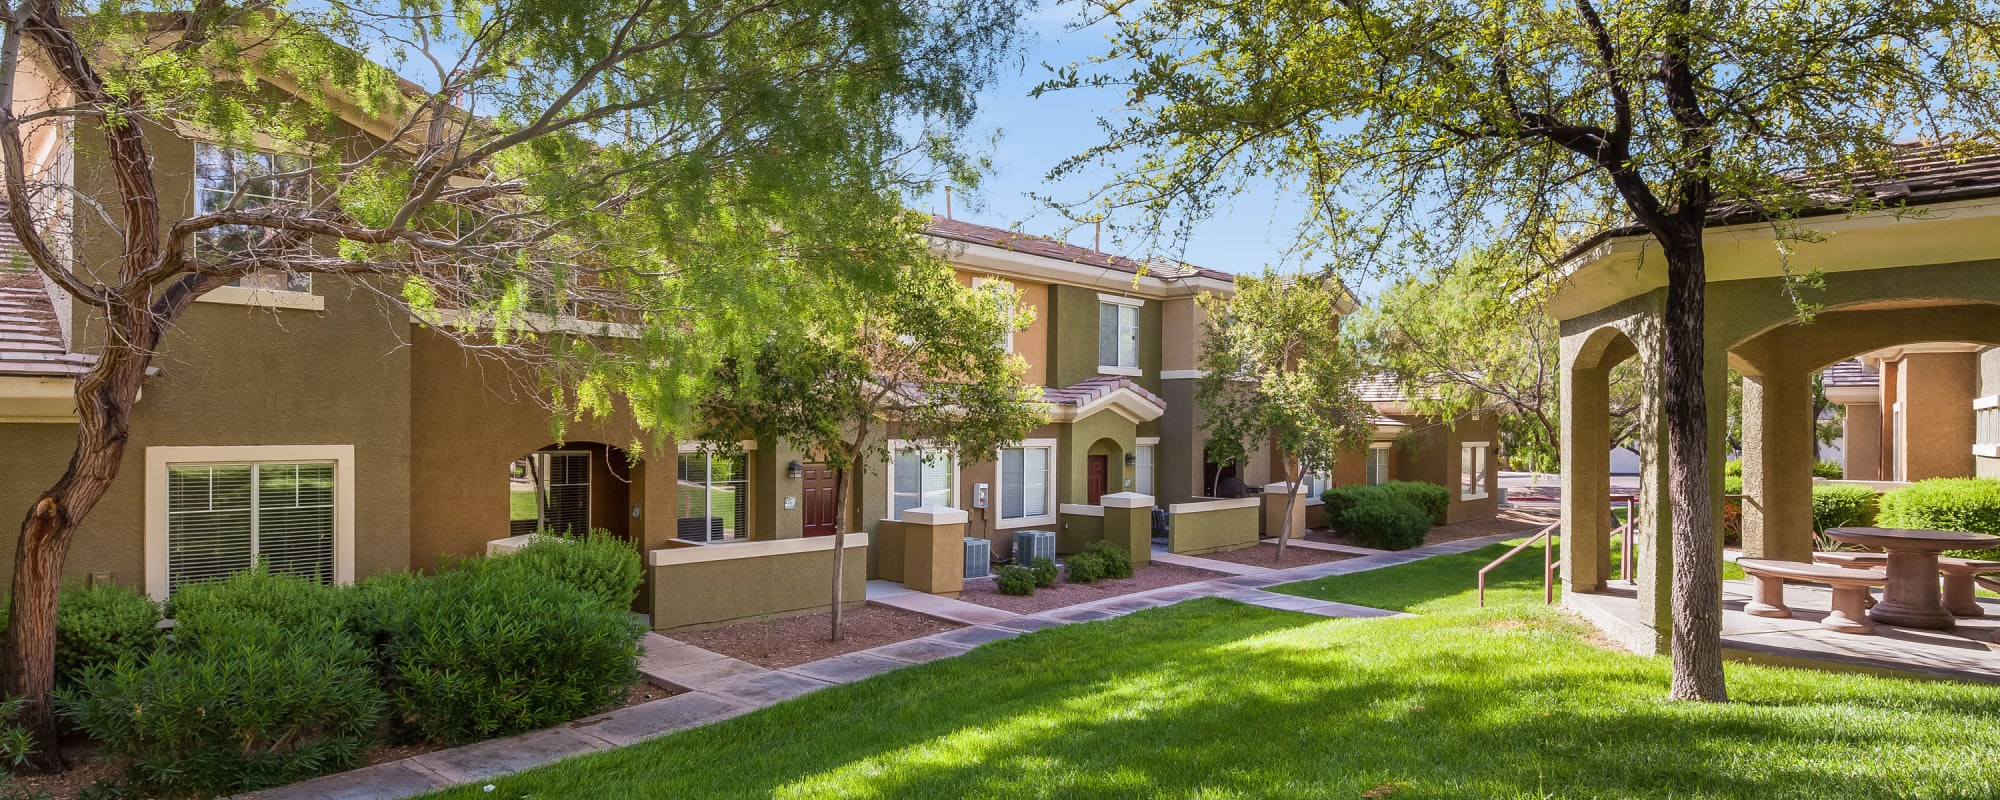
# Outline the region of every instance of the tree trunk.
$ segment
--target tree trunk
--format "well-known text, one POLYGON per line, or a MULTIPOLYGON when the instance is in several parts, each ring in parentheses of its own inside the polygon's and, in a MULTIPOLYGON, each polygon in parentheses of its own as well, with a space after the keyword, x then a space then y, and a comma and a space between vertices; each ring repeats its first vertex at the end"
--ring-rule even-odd
POLYGON ((1671 509, 1672 613, 1670 698, 1722 702, 1728 700, 1721 653, 1721 613, 1719 557, 1710 486, 1708 412, 1704 378, 1705 346, 1705 259, 1699 221, 1688 231, 1660 239, 1668 264, 1668 286, 1663 320, 1665 413, 1668 430, 1668 487, 1671 509))
POLYGON ((849 467, 836 470, 836 527, 834 533, 829 641, 838 642, 842 640, 842 622, 844 598, 844 553, 845 538, 852 516, 849 511, 850 489, 849 473, 854 462, 850 457, 849 467))
POLYGON ((1293 517, 1299 502, 1298 489, 1303 480, 1304 474, 1303 462, 1301 463, 1296 473, 1287 484, 1289 495, 1287 499, 1278 539, 1274 564, 1282 565, 1286 550, 1293 517))

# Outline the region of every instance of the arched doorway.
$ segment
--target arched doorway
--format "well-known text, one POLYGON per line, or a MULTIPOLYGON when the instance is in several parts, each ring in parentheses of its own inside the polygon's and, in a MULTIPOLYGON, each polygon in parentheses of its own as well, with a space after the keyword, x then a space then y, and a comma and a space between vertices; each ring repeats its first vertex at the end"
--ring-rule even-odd
POLYGON ((631 468, 631 458, 623 449, 601 443, 581 442, 546 447, 526 454, 510 462, 508 469, 509 536, 542 532, 579 537, 593 530, 604 530, 621 537, 629 536, 631 468))

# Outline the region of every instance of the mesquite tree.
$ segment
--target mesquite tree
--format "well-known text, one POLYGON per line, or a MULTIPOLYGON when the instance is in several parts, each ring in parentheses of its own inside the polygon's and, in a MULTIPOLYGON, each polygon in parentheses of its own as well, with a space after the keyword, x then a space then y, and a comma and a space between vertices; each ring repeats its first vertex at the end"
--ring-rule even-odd
POLYGON ((1197 297, 1203 316, 1203 334, 1195 399, 1203 413, 1209 458, 1219 463, 1239 462, 1264 444, 1274 448, 1285 465, 1286 508, 1274 558, 1281 564, 1300 503, 1298 489, 1307 476, 1330 467, 1340 453, 1364 448, 1374 435, 1373 410, 1354 390, 1362 377, 1354 352, 1339 339, 1339 308, 1347 290, 1329 274, 1277 275, 1267 270, 1261 277, 1238 276, 1234 295, 1203 294, 1197 297))
POLYGON ((865 303, 838 285, 817 287, 823 310, 788 332, 771 338, 760 350, 726 363, 705 406, 709 440, 784 442, 835 471, 836 520, 833 545, 830 640, 840 641, 846 535, 861 524, 853 498, 854 479, 888 457, 891 438, 931 453, 947 454, 964 462, 992 460, 998 448, 1021 440, 1048 420, 1040 388, 1024 382, 1026 361, 1003 347, 1007 334, 1033 321, 1014 287, 996 280, 973 287, 961 286, 949 265, 935 252, 902 268, 893 294, 865 303))
MULTIPOLYGON (((1988 136, 2000 126, 2000 84, 1992 69, 2000 10, 1986 0, 1641 0, 1602 7, 1592 0, 1157 0, 1133 11, 1118 1, 1102 5, 1120 18, 1105 55, 1061 70, 1043 87, 1116 86, 1128 96, 1130 112, 1107 123, 1108 140, 1056 169, 1068 175, 1105 160, 1130 165, 1095 198, 1105 211, 1135 210, 1144 229, 1180 229, 1246 189, 1273 180, 1303 196, 1300 251, 1331 248, 1342 263, 1392 270, 1451 262, 1479 243, 1526 253, 1523 264, 1557 264, 1582 238, 1613 228, 1651 236, 1667 266, 1662 337, 1672 539, 1672 698, 1727 700, 1720 649, 1719 557, 1711 493, 1704 374, 1704 228, 1719 218, 1790 220, 1806 209, 1866 205, 1854 176, 1889 172, 1893 141, 1907 137, 1988 136)), ((1796 302, 1810 307, 1810 280, 1791 282, 1796 302)), ((1523 289, 1549 276, 1534 271, 1511 281, 1523 289)))
POLYGON ((545 395, 561 417, 600 413, 621 396, 641 424, 671 435, 723 353, 751 346, 806 310, 781 288, 792 275, 833 274, 885 289, 899 260, 925 250, 904 213, 904 197, 940 177, 968 181, 977 162, 953 146, 1018 23, 1012 3, 945 0, 720 0, 716 2, 448 0, 385 3, 169 0, 142 14, 123 2, 0 1, 0 136, 9 223, 28 264, 79 307, 76 348, 95 359, 76 383, 77 445, 67 471, 27 509, 16 550, 4 693, 27 698, 22 721, 37 733, 36 766, 59 767, 49 702, 57 589, 71 537, 120 472, 133 406, 151 363, 194 298, 237 280, 262 286, 314 274, 376 293, 469 346, 499 349, 549 382, 545 395), (189 130, 220 144, 274 153, 201 165, 233 177, 234 194, 200 197, 187 215, 161 200, 186 191, 155 174, 154 144, 189 130), (101 197, 80 192, 41 144, 71 140, 112 187, 101 197), (563 316, 623 324, 638 332, 617 346, 564 333, 563 316), (73 255, 76 236, 117 255, 87 263, 73 255), (373 53, 410 78, 364 57, 373 53))

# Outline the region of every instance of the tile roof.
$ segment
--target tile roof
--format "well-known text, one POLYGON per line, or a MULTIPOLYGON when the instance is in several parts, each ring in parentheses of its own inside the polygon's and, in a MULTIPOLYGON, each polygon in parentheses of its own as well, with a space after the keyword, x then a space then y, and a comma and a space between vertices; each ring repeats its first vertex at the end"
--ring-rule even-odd
POLYGON ((1186 277, 1200 277, 1224 281, 1233 281, 1233 275, 1224 272, 1173 262, 1144 262, 1075 245, 1050 237, 1035 236, 1016 231, 934 216, 928 230, 933 236, 959 242, 991 246, 1016 252, 1136 275, 1143 269, 1147 275, 1169 280, 1186 277))
POLYGON ((1055 405, 1082 407, 1120 389, 1129 389, 1164 410, 1168 406, 1162 398, 1129 379, 1121 376, 1097 376, 1063 387, 1042 386, 1045 401, 1055 405))
POLYGON ((16 241, 7 226, 0 224, 0 376, 75 377, 87 371, 94 360, 86 356, 70 353, 64 345, 53 305, 38 273, 17 268, 11 261, 17 250, 16 241))
POLYGON ((1821 374, 1823 387, 1874 387, 1879 385, 1880 378, 1876 371, 1858 360, 1848 360, 1826 367, 1821 374))
POLYGON ((1406 398, 1396 378, 1388 374, 1377 374, 1364 379, 1356 388, 1356 392, 1360 399, 1366 402, 1401 402, 1406 398))

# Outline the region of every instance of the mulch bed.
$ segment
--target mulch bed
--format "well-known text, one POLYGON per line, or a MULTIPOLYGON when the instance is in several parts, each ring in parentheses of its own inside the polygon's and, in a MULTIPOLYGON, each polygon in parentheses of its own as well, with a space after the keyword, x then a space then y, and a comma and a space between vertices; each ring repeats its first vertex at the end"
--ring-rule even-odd
POLYGON ((1256 546, 1230 551, 1199 554, 1194 557, 1252 566, 1280 569, 1314 565, 1360 557, 1356 554, 1342 553, 1292 545, 1285 548, 1284 560, 1280 563, 1276 559, 1277 547, 1273 541, 1267 541, 1256 546))
POLYGON ((953 630, 961 626, 901 610, 877 606, 866 606, 844 612, 842 620, 842 642, 828 642, 830 621, 828 612, 738 624, 690 633, 674 633, 675 639, 769 669, 778 669, 953 630))
MULTIPOLYGON (((1505 509, 1494 518, 1433 527, 1426 536, 1424 544, 1429 545, 1505 533, 1531 534, 1558 520, 1558 512, 1551 510, 1545 512, 1540 510, 1505 509)), ((1352 546, 1363 546, 1346 537, 1323 530, 1308 531, 1306 538, 1311 541, 1352 546)))
POLYGON ((1170 586, 1228 577, 1225 573, 1157 563, 1136 568, 1132 578, 1102 580, 1088 584, 1071 584, 1059 578, 1056 586, 1037 590, 1030 596, 1012 596, 1000 594, 994 578, 967 579, 959 600, 1021 614, 1030 614, 1170 586))

